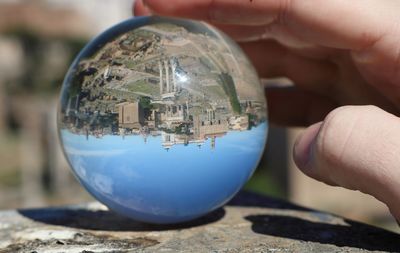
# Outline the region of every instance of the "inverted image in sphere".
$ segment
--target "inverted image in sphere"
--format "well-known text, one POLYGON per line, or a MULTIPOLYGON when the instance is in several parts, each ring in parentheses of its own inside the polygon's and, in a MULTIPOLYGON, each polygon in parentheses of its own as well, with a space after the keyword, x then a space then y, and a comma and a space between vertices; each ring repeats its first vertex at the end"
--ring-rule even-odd
POLYGON ((77 179, 94 197, 114 211, 137 220, 154 223, 174 223, 190 220, 205 214, 223 205, 237 193, 254 171, 263 152, 267 131, 266 102, 257 74, 247 58, 235 43, 213 27, 201 22, 159 17, 142 17, 128 20, 109 29, 93 40, 84 48, 73 63, 66 77, 62 88, 58 118, 59 133, 66 157, 77 179))

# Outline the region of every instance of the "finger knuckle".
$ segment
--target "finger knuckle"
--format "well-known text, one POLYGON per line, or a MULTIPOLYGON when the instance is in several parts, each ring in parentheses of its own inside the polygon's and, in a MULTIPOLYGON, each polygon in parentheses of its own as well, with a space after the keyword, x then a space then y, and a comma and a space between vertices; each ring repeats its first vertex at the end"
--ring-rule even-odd
POLYGON ((320 133, 316 142, 316 149, 315 151, 322 162, 330 167, 339 168, 341 167, 342 157, 346 149, 348 149, 349 141, 352 135, 352 133, 355 129, 357 124, 358 118, 360 115, 356 113, 353 106, 344 106, 336 109, 331 112, 327 115, 321 128, 320 133))
POLYGON ((382 114, 382 110, 375 106, 370 105, 366 106, 345 106, 337 108, 328 114, 325 119, 316 142, 315 152, 325 166, 336 170, 347 169, 346 167, 352 159, 351 155, 358 153, 362 145, 370 141, 365 140, 371 137, 371 125, 375 124, 374 120, 379 117, 375 116, 382 114))

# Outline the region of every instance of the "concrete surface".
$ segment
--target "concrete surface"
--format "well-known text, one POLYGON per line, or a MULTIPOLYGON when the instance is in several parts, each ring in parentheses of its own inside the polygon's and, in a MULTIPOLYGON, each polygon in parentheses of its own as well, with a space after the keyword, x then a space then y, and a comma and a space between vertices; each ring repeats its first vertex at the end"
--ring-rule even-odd
POLYGON ((393 252, 400 252, 400 235, 367 225, 348 220, 337 216, 300 207, 287 202, 246 192, 241 192, 226 206, 204 217, 189 223, 169 226, 161 226, 145 224, 124 218, 109 211, 99 203, 93 203, 63 207, 4 211, 0 212, 0 253, 13 252, 45 253, 56 252, 78 252, 82 253, 97 252, 368 252, 372 251, 393 252))

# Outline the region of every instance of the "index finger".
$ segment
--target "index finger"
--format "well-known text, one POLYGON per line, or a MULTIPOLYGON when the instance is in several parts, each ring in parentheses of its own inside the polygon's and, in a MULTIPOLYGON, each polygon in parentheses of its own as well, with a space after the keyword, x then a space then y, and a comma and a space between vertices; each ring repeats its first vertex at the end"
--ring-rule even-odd
POLYGON ((180 17, 203 20, 211 23, 226 24, 267 26, 272 24, 285 26, 302 39, 324 46, 347 49, 360 50, 370 47, 383 36, 393 25, 393 17, 397 17, 393 10, 399 9, 396 2, 373 0, 356 0, 352 1, 332 0, 321 1, 317 0, 242 0, 172 0, 168 1, 162 0, 142 0, 152 12, 160 15, 180 17))

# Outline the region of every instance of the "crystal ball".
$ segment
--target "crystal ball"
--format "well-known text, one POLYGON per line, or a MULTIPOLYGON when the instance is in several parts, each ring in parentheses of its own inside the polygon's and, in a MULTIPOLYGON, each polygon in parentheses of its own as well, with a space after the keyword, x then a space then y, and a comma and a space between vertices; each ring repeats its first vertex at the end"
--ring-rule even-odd
POLYGON ((237 44, 215 28, 203 22, 159 17, 141 17, 131 19, 116 25, 92 40, 79 54, 68 71, 62 86, 58 116, 58 130, 65 155, 77 179, 91 195, 117 213, 140 221, 159 224, 184 222, 201 216, 222 206, 236 194, 253 173, 263 153, 268 126, 265 97, 255 70, 237 44))

